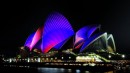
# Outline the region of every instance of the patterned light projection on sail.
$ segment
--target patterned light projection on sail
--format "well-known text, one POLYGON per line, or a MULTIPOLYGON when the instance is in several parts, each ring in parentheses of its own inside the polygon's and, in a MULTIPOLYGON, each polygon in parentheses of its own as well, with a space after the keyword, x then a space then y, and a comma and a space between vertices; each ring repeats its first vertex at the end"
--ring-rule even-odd
POLYGON ((75 49, 79 49, 77 48, 81 47, 85 40, 87 40, 98 28, 98 26, 86 26, 80 29, 80 30, 76 32, 75 41, 74 45, 75 49))
POLYGON ((32 35, 34 36, 29 36, 29 38, 28 38, 26 43, 24 44, 30 48, 30 52, 35 45, 42 37, 42 35, 43 27, 39 27, 41 28, 37 28, 39 29, 36 31, 37 32, 32 35))
MULTIPOLYGON (((33 38, 35 34, 36 33, 31 33, 33 34, 30 34, 25 43, 24 46, 26 46, 30 48, 31 43, 33 38)), ((30 51, 31 51, 31 50, 30 49, 30 51)))
MULTIPOLYGON (((115 52, 116 50, 115 43, 112 35, 110 35, 107 37, 106 38, 107 34, 108 33, 100 33, 95 30, 98 30, 100 27, 100 25, 89 25, 82 28, 75 33, 74 33, 73 29, 71 25, 65 17, 61 14, 57 12, 53 12, 53 13, 49 15, 44 24, 44 28, 42 27, 38 28, 38 30, 34 33, 29 36, 26 41, 24 45, 26 48, 26 46, 31 50, 29 51, 33 51, 34 49, 34 48, 42 52, 43 53, 47 53, 52 49, 59 50, 63 47, 67 45, 72 45, 72 46, 69 47, 73 48, 77 53, 77 51, 84 52, 89 45, 94 42, 96 42, 97 39, 101 39, 103 43, 102 42, 103 47, 106 46, 112 47, 115 52), (68 39, 72 38, 72 42, 71 42, 69 44, 65 44, 71 40, 68 39), (104 45, 105 44, 107 45, 104 45)), ((65 49, 67 49, 66 47, 65 49)))
POLYGON ((44 25, 44 31, 42 41, 42 45, 41 49, 42 47, 42 52, 45 53, 46 53, 52 48, 58 44, 59 44, 65 40, 66 40, 72 36, 73 34, 74 36, 74 32, 70 24, 66 18, 62 15, 57 12, 53 12, 53 13, 49 15, 44 25))
POLYGON ((63 41, 55 46, 54 45, 54 49, 58 50, 59 49, 69 40, 65 40, 63 41))

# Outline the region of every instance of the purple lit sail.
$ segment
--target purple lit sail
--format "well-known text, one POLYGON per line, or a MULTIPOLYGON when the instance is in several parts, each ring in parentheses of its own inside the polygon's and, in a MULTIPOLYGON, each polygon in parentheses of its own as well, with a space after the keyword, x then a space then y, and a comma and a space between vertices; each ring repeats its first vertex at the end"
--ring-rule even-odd
POLYGON ((37 28, 39 29, 36 31, 37 32, 30 36, 29 37, 26 42, 25 45, 26 47, 27 45, 30 49, 30 52, 35 45, 42 37, 42 35, 43 27, 39 27, 41 28, 37 28))
MULTIPOLYGON (((61 45, 65 42, 62 42, 66 40, 69 38, 73 35, 74 35, 74 32, 70 24, 66 18, 62 15, 56 12, 55 12, 51 14, 50 14, 47 19, 44 26, 44 31, 42 41, 42 45, 41 49, 42 47, 42 52, 45 53, 47 53, 50 49, 54 47, 58 44, 61 44, 59 45, 58 46, 58 47, 63 46, 61 45)), ((59 49, 61 48, 57 48, 57 50, 59 49)))
POLYGON ((75 49, 79 48, 84 42, 86 40, 98 29, 98 26, 86 26, 80 29, 80 30, 76 32, 75 41, 74 45, 75 49))
MULTIPOLYGON (((33 38, 35 34, 36 33, 31 33, 33 34, 30 34, 25 43, 24 46, 26 46, 30 48, 31 43, 33 38)), ((31 52, 31 49, 30 50, 31 52)))
POLYGON ((56 49, 56 50, 61 48, 68 40, 65 40, 63 41, 55 46, 54 45, 54 49, 56 49))
POLYGON ((54 13, 50 14, 44 24, 44 28, 42 27, 38 28, 38 30, 34 33, 29 36, 26 41, 24 45, 25 46, 27 46, 30 50, 31 51, 35 51, 34 48, 43 53, 47 53, 52 49, 58 50, 67 45, 67 48, 64 49, 73 48, 74 48, 74 51, 79 52, 79 49, 81 53, 82 52, 86 51, 86 49, 91 48, 91 44, 90 46, 91 43, 93 48, 93 44, 95 45, 96 43, 96 46, 98 41, 102 44, 98 47, 100 47, 100 46, 107 49, 107 45, 108 45, 116 50, 114 41, 112 35, 107 38, 107 33, 100 33, 96 31, 100 28, 100 25, 89 25, 82 28, 75 33, 74 32, 72 27, 66 18, 61 14, 57 12, 52 12, 54 13), (99 33, 97 34, 95 36, 95 33, 99 33), (106 42, 109 41, 110 43, 106 42), (69 43, 66 42, 71 42, 69 43), (95 43, 92 42, 97 42, 95 43), (99 39, 101 40, 98 40, 99 39))

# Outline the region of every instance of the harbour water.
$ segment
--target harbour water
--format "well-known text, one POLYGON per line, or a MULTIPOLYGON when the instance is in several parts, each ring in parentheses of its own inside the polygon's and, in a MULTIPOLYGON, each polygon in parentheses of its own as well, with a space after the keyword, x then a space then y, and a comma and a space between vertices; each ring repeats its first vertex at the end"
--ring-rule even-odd
MULTIPOLYGON (((100 71, 96 72, 98 71, 90 71, 77 69, 71 69, 57 68, 38 68, 38 73, 103 73, 102 71, 98 72, 100 71)), ((114 71, 110 71, 108 72, 112 72, 114 71)))
POLYGON ((72 69, 58 68, 49 68, 45 67, 31 68, 21 68, 7 67, 3 67, 1 68, 0 69, 0 73, 18 73, 22 72, 23 73, 25 72, 28 73, 26 72, 31 73, 130 73, 130 71, 120 70, 106 71, 94 71, 96 70, 91 71, 78 69, 72 69))

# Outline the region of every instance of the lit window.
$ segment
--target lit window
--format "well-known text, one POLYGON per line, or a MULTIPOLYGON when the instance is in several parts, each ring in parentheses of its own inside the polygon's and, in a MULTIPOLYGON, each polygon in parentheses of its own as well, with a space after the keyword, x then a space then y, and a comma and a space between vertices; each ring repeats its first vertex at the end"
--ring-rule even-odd
POLYGON ((38 58, 38 62, 42 61, 40 60, 42 59, 38 58))
POLYGON ((57 59, 57 57, 54 58, 57 59))
POLYGON ((50 59, 53 60, 53 58, 50 59))

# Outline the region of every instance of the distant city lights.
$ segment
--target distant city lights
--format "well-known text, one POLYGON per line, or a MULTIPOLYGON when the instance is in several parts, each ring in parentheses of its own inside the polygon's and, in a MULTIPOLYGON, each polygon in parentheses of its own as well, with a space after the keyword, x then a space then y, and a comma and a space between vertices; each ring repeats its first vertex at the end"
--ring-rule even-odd
POLYGON ((108 55, 109 58, 111 58, 111 55, 108 55))
POLYGON ((125 58, 125 55, 123 53, 122 58, 125 58))

